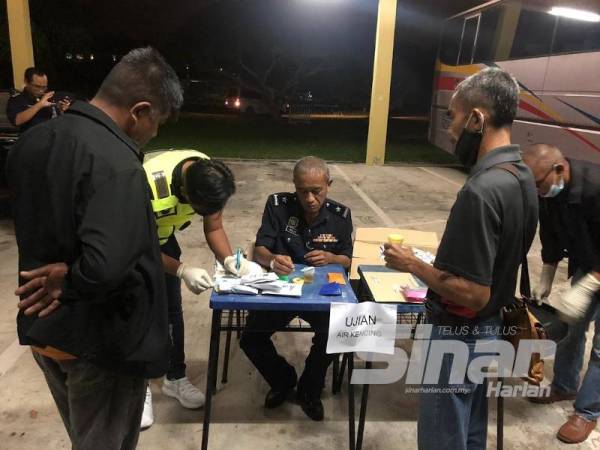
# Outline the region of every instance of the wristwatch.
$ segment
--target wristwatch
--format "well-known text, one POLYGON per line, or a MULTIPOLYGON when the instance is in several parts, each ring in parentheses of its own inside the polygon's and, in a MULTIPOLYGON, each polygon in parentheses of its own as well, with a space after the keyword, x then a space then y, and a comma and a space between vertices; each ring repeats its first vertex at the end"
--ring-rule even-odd
POLYGON ((270 262, 269 265, 270 269, 273 270, 274 270, 275 257, 273 257, 270 262))

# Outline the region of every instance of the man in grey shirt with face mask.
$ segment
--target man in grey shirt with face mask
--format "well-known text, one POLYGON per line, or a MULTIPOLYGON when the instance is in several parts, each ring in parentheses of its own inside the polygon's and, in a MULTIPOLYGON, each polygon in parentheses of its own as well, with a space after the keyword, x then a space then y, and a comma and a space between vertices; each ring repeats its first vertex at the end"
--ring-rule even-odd
MULTIPOLYGON (((434 265, 426 264, 415 257, 411 249, 394 244, 386 244, 385 257, 388 267, 414 274, 428 285, 427 315, 432 327, 431 346, 442 340, 450 349, 468 348, 468 364, 475 357, 474 348, 476 341, 498 339, 502 323, 500 309, 513 301, 516 288, 518 268, 533 239, 537 223, 538 203, 533 175, 521 159, 519 147, 511 144, 511 126, 518 108, 519 90, 517 83, 506 71, 489 68, 470 76, 458 85, 450 103, 448 113, 451 120, 448 133, 455 146, 455 155, 471 171, 451 210, 434 265)), ((440 355, 443 361, 433 360, 430 351, 428 364, 442 364, 439 379, 423 381, 432 387, 421 394, 418 427, 418 443, 421 450, 448 448, 455 450, 485 449, 487 433, 487 396, 486 381, 462 375, 458 381, 452 377, 457 371, 450 354, 440 355)))

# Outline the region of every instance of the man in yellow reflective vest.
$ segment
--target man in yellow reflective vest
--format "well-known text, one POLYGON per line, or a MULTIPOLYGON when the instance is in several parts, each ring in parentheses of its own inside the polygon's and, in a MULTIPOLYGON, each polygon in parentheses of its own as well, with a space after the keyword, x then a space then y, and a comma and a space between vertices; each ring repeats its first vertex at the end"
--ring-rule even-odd
MULTIPOLYGON (((227 201, 235 191, 234 175, 223 162, 211 159, 203 153, 193 150, 170 150, 147 155, 144 166, 152 194, 152 207, 156 218, 165 274, 169 308, 169 325, 171 337, 171 349, 169 370, 162 386, 162 392, 166 395, 177 399, 183 407, 193 409, 200 408, 204 403, 204 394, 188 380, 185 373, 184 330, 181 290, 182 280, 193 294, 199 294, 212 286, 212 278, 205 269, 190 266, 180 261, 181 250, 175 236, 176 232, 189 226, 195 213, 203 217, 204 233, 209 247, 227 271, 240 276, 248 273, 254 263, 234 256, 222 223, 222 211, 227 201)), ((151 391, 148 386, 141 427, 147 428, 153 424, 153 415, 151 391)))

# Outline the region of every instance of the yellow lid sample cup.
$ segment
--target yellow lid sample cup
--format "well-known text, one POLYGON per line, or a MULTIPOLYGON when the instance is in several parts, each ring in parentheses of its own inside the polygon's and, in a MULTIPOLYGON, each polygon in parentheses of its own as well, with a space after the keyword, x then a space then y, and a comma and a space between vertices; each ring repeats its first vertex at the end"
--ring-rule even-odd
POLYGON ((402 245, 405 239, 403 235, 399 234, 389 234, 388 236, 388 240, 389 244, 397 244, 402 245))

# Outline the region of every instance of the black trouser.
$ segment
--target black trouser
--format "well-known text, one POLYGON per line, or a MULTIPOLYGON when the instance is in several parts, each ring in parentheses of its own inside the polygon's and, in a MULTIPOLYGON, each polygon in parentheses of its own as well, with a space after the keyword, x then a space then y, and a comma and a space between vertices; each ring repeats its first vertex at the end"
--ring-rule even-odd
MULTIPOLYGON (((138 439, 147 383, 145 379, 108 370, 81 359, 62 361, 58 361, 33 352, 34 359, 43 372, 64 424, 71 441, 73 450, 135 450, 138 439)), ((45 447, 42 442, 40 447, 45 447)))
POLYGON ((326 350, 328 336, 329 312, 280 312, 254 311, 249 314, 244 332, 241 339, 240 346, 268 383, 272 389, 284 389, 294 384, 297 376, 295 369, 281 356, 277 352, 271 338, 274 333, 288 324, 294 317, 298 316, 309 323, 316 330, 310 352, 305 362, 305 368, 298 382, 298 392, 314 398, 320 397, 323 388, 327 368, 336 355, 327 355, 326 350))
MULTIPOLYGON (((167 379, 172 380, 183 378, 186 372, 184 345, 184 324, 182 307, 181 280, 175 276, 165 273, 165 278, 168 301, 168 315, 171 347, 170 350, 170 360, 169 369, 167 373, 167 379)), ((179 260, 181 255, 181 250, 175 236, 171 235, 166 243, 161 246, 161 251, 172 258, 179 260)))

